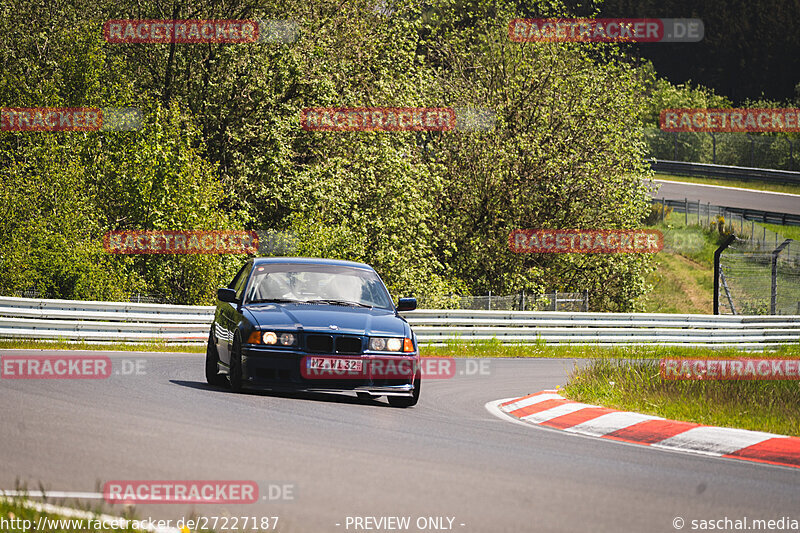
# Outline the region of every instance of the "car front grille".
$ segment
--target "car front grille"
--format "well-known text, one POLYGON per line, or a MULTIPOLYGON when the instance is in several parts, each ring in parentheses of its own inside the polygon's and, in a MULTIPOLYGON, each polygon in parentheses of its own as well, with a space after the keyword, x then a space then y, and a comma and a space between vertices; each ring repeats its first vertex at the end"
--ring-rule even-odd
POLYGON ((362 353, 363 342, 361 337, 356 336, 338 335, 310 334, 305 336, 305 348, 307 352, 316 353, 355 354, 362 353))
POLYGON ((321 353, 333 353, 333 335, 306 335, 306 350, 310 352, 321 353))
POLYGON ((335 340, 336 348, 336 352, 342 354, 358 354, 362 352, 362 340, 360 337, 348 336, 337 336, 335 340))

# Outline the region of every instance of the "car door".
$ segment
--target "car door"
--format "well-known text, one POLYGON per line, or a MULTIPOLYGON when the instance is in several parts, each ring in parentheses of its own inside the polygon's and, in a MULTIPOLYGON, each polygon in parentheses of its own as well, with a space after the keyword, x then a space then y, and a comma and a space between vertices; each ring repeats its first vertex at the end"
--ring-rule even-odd
POLYGON ((230 354, 234 337, 236 326, 239 322, 239 317, 238 306, 244 295, 244 290, 252 268, 252 261, 248 261, 240 270, 228 287, 235 290, 237 295, 237 302, 230 303, 226 302, 219 302, 219 313, 217 339, 217 347, 220 361, 226 365, 230 365, 230 354))

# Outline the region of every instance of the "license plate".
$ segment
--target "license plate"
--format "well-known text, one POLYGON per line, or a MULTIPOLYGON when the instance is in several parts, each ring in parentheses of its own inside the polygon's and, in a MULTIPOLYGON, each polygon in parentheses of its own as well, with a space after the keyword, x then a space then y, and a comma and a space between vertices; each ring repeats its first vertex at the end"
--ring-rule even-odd
POLYGON ((363 369, 363 361, 359 359, 325 358, 321 357, 309 357, 307 365, 309 370, 323 370, 344 371, 361 372, 363 369))

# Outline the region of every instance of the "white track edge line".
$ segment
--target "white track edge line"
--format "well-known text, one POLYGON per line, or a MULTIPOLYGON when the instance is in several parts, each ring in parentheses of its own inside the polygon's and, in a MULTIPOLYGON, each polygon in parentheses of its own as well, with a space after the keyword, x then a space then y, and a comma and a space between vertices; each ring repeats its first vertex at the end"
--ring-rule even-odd
POLYGON ((793 197, 800 197, 800 195, 792 193, 785 193, 774 191, 769 191, 746 188, 742 188, 729 186, 707 184, 660 179, 654 179, 651 181, 657 182, 672 183, 695 186, 726 189, 727 190, 751 192, 769 194, 793 197))

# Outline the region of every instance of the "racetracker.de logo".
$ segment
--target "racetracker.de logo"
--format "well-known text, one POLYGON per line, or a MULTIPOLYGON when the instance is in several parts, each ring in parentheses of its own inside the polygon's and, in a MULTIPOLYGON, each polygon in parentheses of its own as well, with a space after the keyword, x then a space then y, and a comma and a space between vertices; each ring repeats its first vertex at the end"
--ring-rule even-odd
POLYGON ((0 108, 0 130, 5 131, 40 132, 75 131, 129 131, 141 129, 142 115, 140 108, 65 108, 43 107, 41 108, 0 108))
POLYGON ((749 132, 800 132, 800 109, 796 108, 769 109, 757 108, 705 109, 693 108, 663 109, 660 114, 660 129, 669 132, 732 132, 736 133, 749 132))
POLYGON ((800 380, 800 359, 755 359, 739 358, 718 360, 708 359, 661 359, 660 364, 661 379, 668 380, 800 380))
POLYGON ((301 111, 300 122, 302 128, 309 131, 449 131, 454 129, 456 125, 456 116, 453 108, 425 108, 372 107, 368 108, 306 108, 301 111))
POLYGON ((170 504, 174 503, 183 504, 209 504, 214 503, 247 504, 255 503, 259 496, 259 488, 256 482, 239 480, 221 481, 199 480, 182 481, 160 480, 116 480, 105 483, 103 489, 103 497, 107 504, 126 504, 145 503, 170 504))
POLYGON ((663 234, 657 230, 593 230, 571 229, 558 230, 552 229, 516 229, 509 234, 508 244, 511 251, 517 253, 655 253, 663 249, 663 234))
POLYGON ((104 22, 103 31, 104 37, 107 42, 115 44, 127 44, 146 43, 153 44, 176 43, 253 43, 259 39, 259 26, 257 22, 252 20, 134 20, 117 19, 104 22))
POLYGON ((545 19, 512 19, 509 23, 509 39, 516 42, 641 42, 645 43, 658 42, 697 42, 702 40, 704 35, 704 26, 701 19, 622 18, 606 18, 598 19, 576 18, 549 18, 545 19))
MULTIPOLYGON (((301 374, 304 379, 410 379, 418 373, 425 379, 450 379, 456 375, 456 359, 449 357, 427 357, 418 362, 412 358, 394 357, 390 358, 378 357, 349 358, 340 357, 305 356, 301 362, 301 374)), ((481 372, 486 371, 481 367, 481 372)))
POLYGON ((104 249, 109 253, 120 254, 254 254, 258 252, 259 246, 259 237, 257 231, 151 231, 112 231, 105 234, 103 240, 104 249))
POLYGON ((110 358, 106 356, 21 356, 2 356, 2 379, 104 379, 110 376, 112 367, 110 358))

